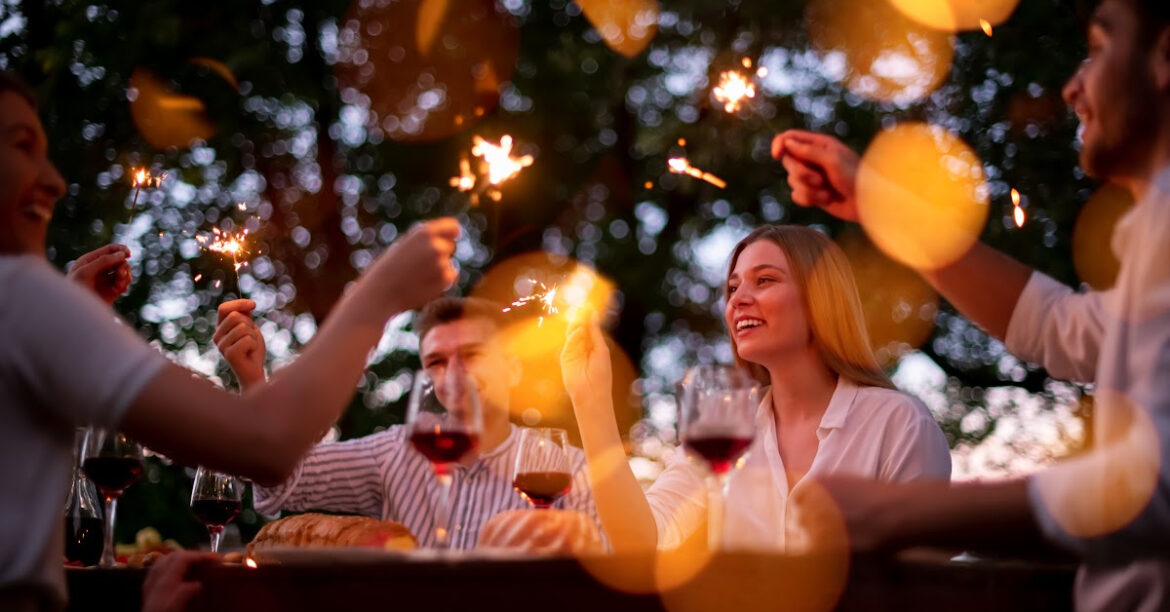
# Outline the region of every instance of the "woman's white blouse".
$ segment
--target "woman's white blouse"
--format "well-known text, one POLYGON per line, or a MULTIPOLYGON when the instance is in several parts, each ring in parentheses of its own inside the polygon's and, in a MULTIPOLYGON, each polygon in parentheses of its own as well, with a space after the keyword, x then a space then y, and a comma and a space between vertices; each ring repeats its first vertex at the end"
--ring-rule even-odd
MULTIPOLYGON (((919 400, 898 391, 855 384, 841 377, 817 430, 819 445, 808 475, 849 475, 891 482, 949 479, 951 468, 949 449, 944 434, 926 407, 919 400)), ((761 402, 756 416, 757 434, 738 470, 733 471, 729 480, 722 545, 727 548, 798 552, 804 544, 789 503, 791 493, 787 474, 780 456, 769 390, 761 402)), ((659 548, 676 548, 706 521, 707 505, 704 468, 689 461, 681 447, 669 458, 666 469, 646 493, 657 525, 659 548)), ((790 488, 800 487, 804 479, 790 488)))

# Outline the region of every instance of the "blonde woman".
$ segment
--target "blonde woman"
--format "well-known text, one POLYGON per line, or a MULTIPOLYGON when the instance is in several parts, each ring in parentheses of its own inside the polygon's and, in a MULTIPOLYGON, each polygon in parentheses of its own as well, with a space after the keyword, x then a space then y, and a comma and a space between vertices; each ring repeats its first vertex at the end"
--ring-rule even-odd
MULTIPOLYGON (((725 318, 737 362, 767 388, 757 413, 756 436, 741 468, 731 474, 722 541, 729 548, 759 548, 791 552, 804 550, 803 535, 796 529, 790 497, 809 475, 841 474, 890 481, 950 478, 950 458, 946 440, 928 410, 916 399, 897 390, 879 367, 869 344, 854 280, 844 253, 824 234, 799 226, 761 226, 740 242, 732 251, 725 289, 725 318)), ((702 469, 685 460, 679 450, 657 481, 644 494, 626 464, 610 398, 611 379, 607 349, 594 315, 573 324, 562 357, 565 384, 574 402, 600 518, 616 550, 677 547, 706 522, 706 501, 702 469)))

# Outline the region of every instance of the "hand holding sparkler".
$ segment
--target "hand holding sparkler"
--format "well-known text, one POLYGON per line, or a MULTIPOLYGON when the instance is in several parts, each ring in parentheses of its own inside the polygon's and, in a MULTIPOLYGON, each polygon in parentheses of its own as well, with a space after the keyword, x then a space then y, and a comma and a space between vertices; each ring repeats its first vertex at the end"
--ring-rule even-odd
POLYGON ((131 282, 131 271, 127 261, 130 256, 130 250, 122 244, 109 244, 87 253, 78 258, 69 269, 67 277, 92 291, 105 302, 111 305, 128 290, 131 282))
POLYGON ((462 228, 454 218, 446 217, 420 224, 394 243, 389 249, 376 260, 366 273, 380 279, 375 283, 361 283, 381 288, 383 299, 394 302, 396 310, 400 312, 417 308, 439 295, 453 284, 458 278, 458 273, 451 261, 462 228))
POLYGON ((777 135, 772 142, 772 155, 774 159, 780 160, 789 174, 788 183, 792 189, 792 199, 798 205, 820 207, 836 217, 851 221, 859 221, 856 197, 856 180, 860 159, 858 155, 838 140, 826 135, 796 130, 790 130, 777 135))
POLYGON ((246 299, 237 299, 220 304, 218 309, 217 326, 213 336, 213 340, 218 350, 228 363, 240 384, 241 390, 246 390, 265 381, 264 365, 266 349, 264 339, 251 314, 257 305, 254 301, 246 299))

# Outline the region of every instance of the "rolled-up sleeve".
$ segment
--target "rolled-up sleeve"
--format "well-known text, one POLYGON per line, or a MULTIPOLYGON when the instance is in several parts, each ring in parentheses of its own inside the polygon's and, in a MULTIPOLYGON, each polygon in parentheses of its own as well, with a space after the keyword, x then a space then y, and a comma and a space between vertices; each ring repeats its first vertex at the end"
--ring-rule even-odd
POLYGON ((668 465, 647 492, 647 497, 658 531, 658 549, 678 548, 706 519, 707 504, 705 484, 698 468, 688 461, 681 447, 668 460, 668 465))
POLYGON ((1097 363, 1105 328, 1104 298, 1101 292, 1078 293, 1041 272, 1034 272, 1018 300, 1008 327, 1005 343, 1009 351, 1023 360, 1043 366, 1053 377, 1080 382, 1091 382, 1095 379, 1097 363))

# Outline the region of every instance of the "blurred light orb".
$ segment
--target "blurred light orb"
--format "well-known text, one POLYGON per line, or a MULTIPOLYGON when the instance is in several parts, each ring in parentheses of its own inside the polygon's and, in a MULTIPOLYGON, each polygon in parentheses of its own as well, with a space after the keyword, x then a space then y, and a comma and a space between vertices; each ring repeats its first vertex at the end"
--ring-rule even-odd
POLYGON ((906 105, 922 99, 938 88, 948 76, 954 55, 954 40, 950 33, 925 26, 910 19, 882 0, 812 0, 806 10, 806 20, 811 42, 821 53, 826 72, 842 82, 853 93, 871 100, 906 105))
POLYGON ((882 253, 860 232, 852 231, 836 239, 850 263, 857 286, 869 338, 880 365, 887 367, 897 362, 902 355, 923 345, 933 332, 939 299, 935 291, 914 271, 892 260, 882 253))
POLYGON ((339 27, 337 60, 333 68, 341 90, 352 88, 365 96, 369 104, 368 128, 380 130, 388 138, 399 141, 430 141, 443 139, 471 127, 499 102, 500 86, 512 77, 519 51, 519 30, 510 16, 498 9, 492 0, 465 0, 455 3, 445 0, 422 0, 414 3, 389 0, 354 0, 339 27))
POLYGON ((1111 246, 1114 229, 1122 216, 1132 208, 1134 201, 1131 192, 1112 184, 1106 184, 1094 193, 1079 212, 1072 236, 1072 251, 1074 267, 1080 280, 1097 290, 1106 290, 1114 285, 1120 267, 1120 263, 1111 246))
POLYGON ((165 82, 146 69, 139 67, 134 70, 130 78, 130 89, 128 93, 131 116, 141 136, 155 149, 184 148, 197 140, 207 140, 215 134, 216 126, 206 115, 204 103, 198 98, 177 93, 165 82))
POLYGON ((659 12, 659 4, 657 0, 576 0, 585 16, 601 36, 606 45, 612 50, 628 58, 632 58, 638 55, 646 48, 656 35, 659 12))
POLYGON ((922 25, 948 32, 955 32, 973 30, 986 30, 980 20, 992 26, 1000 25, 1010 17, 1018 5, 1019 0, 887 0, 890 4, 907 17, 922 25))
MULTIPOLYGON (((514 421, 525 422, 537 417, 541 426, 566 428, 575 444, 581 444, 572 406, 562 381, 560 358, 569 324, 581 309, 587 306, 600 313, 607 312, 615 291, 614 283, 588 266, 565 257, 555 257, 545 253, 528 253, 504 261, 489 269, 470 294, 475 297, 487 299, 506 307, 530 296, 536 287, 555 288, 554 312, 550 312, 539 300, 527 302, 514 308, 506 315, 511 322, 500 332, 505 351, 519 359, 523 369, 522 382, 513 389, 511 400, 514 421)), ((613 375, 613 399, 620 431, 625 435, 641 416, 641 399, 631 391, 638 374, 634 365, 617 344, 607 337, 613 375)))
POLYGON ((879 133, 862 156, 857 175, 857 198, 860 223, 875 245, 894 260, 918 270, 933 270, 951 264, 967 252, 979 238, 989 214, 989 195, 981 162, 972 149, 957 136, 941 128, 923 123, 910 122, 879 133))

